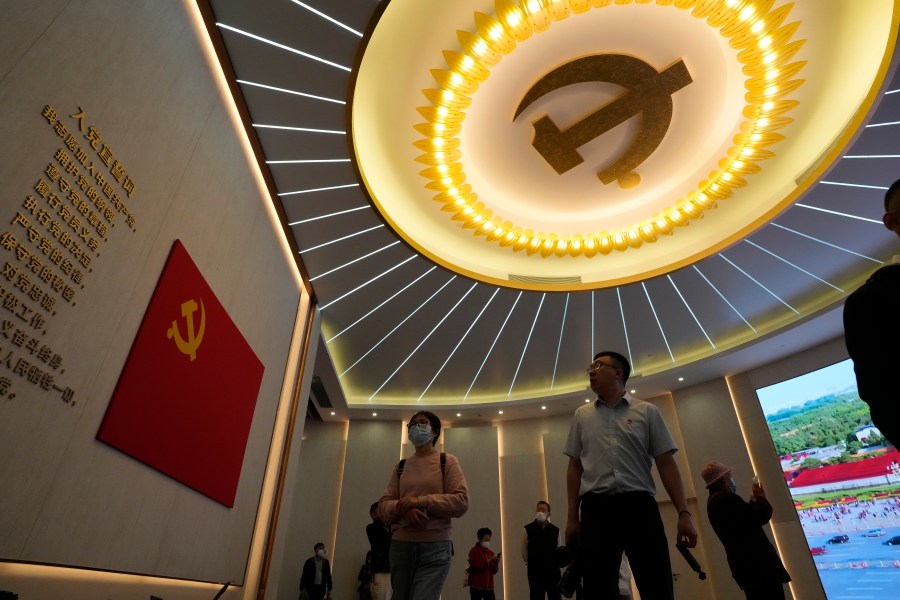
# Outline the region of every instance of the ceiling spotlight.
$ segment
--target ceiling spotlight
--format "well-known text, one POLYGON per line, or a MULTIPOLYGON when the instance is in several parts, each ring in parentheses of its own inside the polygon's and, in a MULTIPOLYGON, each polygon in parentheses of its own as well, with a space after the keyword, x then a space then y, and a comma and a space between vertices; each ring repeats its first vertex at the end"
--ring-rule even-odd
POLYGON ((461 417, 461 413, 457 413, 456 415, 457 417, 461 417))
POLYGON ((336 414, 335 411, 331 411, 330 413, 332 417, 333 416, 336 414))
POLYGON ((636 390, 635 389, 631 389, 630 392, 632 394, 636 393, 636 390))
POLYGON ((372 415, 374 417, 376 417, 377 416, 377 412, 373 412, 372 415))
POLYGON ((544 405, 542 405, 541 408, 541 410, 546 410, 546 406, 544 405))
POLYGON ((587 397, 585 400, 585 403, 589 403, 590 401, 589 397, 588 399, 587 397))
POLYGON ((685 379, 682 377, 680 377, 679 376, 678 381, 682 381, 685 379))
POLYGON ((503 410, 499 410, 498 413, 499 414, 503 415, 501 414, 503 414, 503 410))

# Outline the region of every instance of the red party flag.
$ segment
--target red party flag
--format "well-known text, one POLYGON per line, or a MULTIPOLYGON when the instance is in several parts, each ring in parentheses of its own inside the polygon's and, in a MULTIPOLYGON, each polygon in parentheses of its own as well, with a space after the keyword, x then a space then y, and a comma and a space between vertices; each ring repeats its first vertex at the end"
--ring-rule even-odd
POLYGON ((151 299, 97 435, 98 439, 227 506, 233 507, 250 429, 264 368, 201 274, 180 241, 176 239, 151 299))

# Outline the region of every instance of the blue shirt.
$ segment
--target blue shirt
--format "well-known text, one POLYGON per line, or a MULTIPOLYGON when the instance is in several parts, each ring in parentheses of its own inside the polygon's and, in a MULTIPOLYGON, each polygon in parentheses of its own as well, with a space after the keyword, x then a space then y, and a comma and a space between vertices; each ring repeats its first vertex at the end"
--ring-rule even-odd
POLYGON ((615 494, 642 490, 654 495, 656 490, 651 473, 653 459, 662 454, 677 451, 677 447, 657 408, 652 404, 632 398, 626 393, 613 408, 599 400, 580 406, 575 412, 563 453, 572 458, 580 459, 584 470, 581 479, 579 496, 589 493, 615 494))

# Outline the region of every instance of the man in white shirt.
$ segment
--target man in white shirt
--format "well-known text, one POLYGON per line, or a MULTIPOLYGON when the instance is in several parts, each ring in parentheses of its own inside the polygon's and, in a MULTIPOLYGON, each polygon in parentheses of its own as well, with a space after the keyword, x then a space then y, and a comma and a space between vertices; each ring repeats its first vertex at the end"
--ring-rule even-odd
POLYGON ((687 504, 679 471, 673 455, 677 448, 655 405, 632 398, 624 392, 631 368, 628 360, 617 352, 605 351, 597 354, 587 370, 592 390, 597 394, 597 400, 576 410, 564 451, 570 459, 567 474, 568 517, 566 529, 567 546, 577 542, 581 557, 585 599, 590 600, 619 598, 618 577, 623 550, 628 557, 641 598, 656 600, 674 600, 673 581, 667 541, 656 501, 651 469, 655 461, 662 482, 678 512, 677 542, 693 548, 696 544, 697 534, 687 504))

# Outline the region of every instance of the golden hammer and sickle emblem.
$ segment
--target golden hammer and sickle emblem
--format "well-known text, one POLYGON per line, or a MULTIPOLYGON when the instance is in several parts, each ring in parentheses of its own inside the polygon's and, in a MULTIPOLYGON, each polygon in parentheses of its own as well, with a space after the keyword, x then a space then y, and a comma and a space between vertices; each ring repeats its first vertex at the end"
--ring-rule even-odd
POLYGON ((180 332, 177 322, 173 320, 172 325, 167 331, 167 339, 174 339, 179 350, 184 354, 189 355, 191 361, 195 361, 197 350, 202 341, 205 329, 205 309, 202 299, 200 301, 200 320, 199 331, 195 335, 193 314, 198 308, 197 303, 192 299, 181 304, 181 315, 186 319, 187 335, 187 342, 182 338, 180 332))
POLYGON ((679 60, 660 72, 647 63, 635 57, 619 54, 601 54, 580 58, 561 65, 537 81, 528 91, 518 106, 513 120, 535 101, 550 92, 572 84, 599 81, 610 82, 626 88, 625 92, 608 104, 596 110, 563 131, 546 114, 534 122, 535 136, 532 144, 558 174, 562 174, 585 161, 576 149, 640 113, 641 121, 637 135, 625 153, 610 166, 598 172, 598 178, 605 184, 618 180, 621 188, 632 188, 640 183, 640 176, 633 171, 652 154, 662 141, 670 125, 673 109, 672 94, 693 81, 683 61, 679 60))

